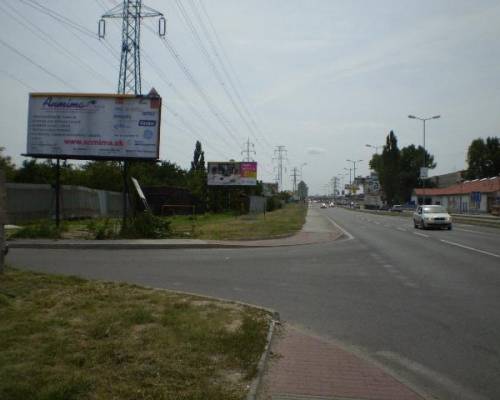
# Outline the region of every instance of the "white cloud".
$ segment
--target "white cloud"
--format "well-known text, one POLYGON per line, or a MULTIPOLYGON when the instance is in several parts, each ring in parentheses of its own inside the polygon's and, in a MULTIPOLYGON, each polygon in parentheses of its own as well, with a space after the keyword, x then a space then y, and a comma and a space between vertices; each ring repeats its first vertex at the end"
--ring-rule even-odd
POLYGON ((326 153, 327 150, 323 148, 317 147, 308 147, 306 150, 308 155, 320 155, 326 153))

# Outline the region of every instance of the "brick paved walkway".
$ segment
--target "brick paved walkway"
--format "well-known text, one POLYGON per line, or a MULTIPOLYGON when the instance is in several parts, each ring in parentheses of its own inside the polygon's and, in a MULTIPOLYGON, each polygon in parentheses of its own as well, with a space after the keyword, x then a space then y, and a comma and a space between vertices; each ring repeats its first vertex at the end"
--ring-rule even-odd
POLYGON ((287 326, 281 337, 275 337, 271 350, 274 356, 270 358, 267 371, 264 377, 260 399, 264 400, 320 398, 324 399, 389 400, 422 400, 423 398, 378 367, 331 343, 307 335, 287 326))

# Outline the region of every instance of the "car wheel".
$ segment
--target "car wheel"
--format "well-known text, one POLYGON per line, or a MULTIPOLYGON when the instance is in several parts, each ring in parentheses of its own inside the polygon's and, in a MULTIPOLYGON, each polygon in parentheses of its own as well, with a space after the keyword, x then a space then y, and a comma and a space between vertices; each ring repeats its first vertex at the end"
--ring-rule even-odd
POLYGON ((417 222, 414 220, 413 219, 414 225, 415 230, 417 228, 418 228, 417 222))
POLYGON ((424 221, 422 220, 421 219, 420 227, 423 231, 424 230, 427 228, 424 221))
POLYGON ((452 225, 450 224, 447 228, 448 230, 452 230, 452 225))

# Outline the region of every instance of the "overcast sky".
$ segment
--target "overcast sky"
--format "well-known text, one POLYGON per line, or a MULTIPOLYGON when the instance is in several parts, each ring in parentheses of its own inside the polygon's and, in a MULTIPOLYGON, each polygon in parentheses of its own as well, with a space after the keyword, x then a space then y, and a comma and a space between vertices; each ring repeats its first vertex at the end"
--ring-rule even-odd
MULTIPOLYGON (((255 145, 260 180, 274 181, 272 156, 276 145, 284 145, 288 152, 284 185, 290 189, 292 167, 303 165, 303 177, 313 193, 325 193, 324 185, 351 165, 345 159, 359 160, 357 174, 369 174, 368 161, 374 151, 365 144, 382 145, 389 131, 393 129, 401 146, 422 144, 422 122, 406 118, 409 113, 424 117, 440 114, 442 118, 428 122, 426 140, 428 151, 435 156, 437 167, 433 175, 465 168, 467 146, 477 137, 500 136, 500 2, 496 0, 358 0, 262 0, 150 0, 143 3, 164 13, 167 19, 167 43, 143 26, 142 45, 143 93, 153 85, 164 99, 166 110, 162 116, 160 157, 188 168, 196 138, 202 142, 207 160, 240 159, 244 142, 249 138, 255 145), (169 49, 169 44, 195 80, 188 79, 169 49), (188 27, 193 26, 201 39, 204 51, 188 27), (196 86, 211 100, 208 106, 196 86)), ((35 91, 114 93, 117 85, 120 43, 120 23, 108 20, 106 39, 98 41, 97 23, 103 11, 121 3, 116 0, 1 0, 0 5, 0 144, 19 165, 26 150, 26 133, 28 92, 35 91), (55 19, 29 6, 37 3, 61 15, 55 19), (61 22, 63 16, 81 25, 77 30, 61 22)), ((146 26, 154 27, 155 21, 145 21, 146 26)))

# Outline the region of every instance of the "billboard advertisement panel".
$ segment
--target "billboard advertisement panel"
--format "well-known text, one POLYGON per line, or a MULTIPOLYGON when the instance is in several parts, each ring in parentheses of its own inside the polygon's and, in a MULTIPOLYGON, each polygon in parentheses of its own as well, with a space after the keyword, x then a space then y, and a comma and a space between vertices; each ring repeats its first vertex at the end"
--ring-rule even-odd
POLYGON ((208 162, 208 171, 207 182, 209 186, 255 186, 257 179, 257 162, 208 162))
POLYGON ((152 96, 88 94, 39 93, 31 93, 29 101, 27 147, 27 155, 36 157, 86 159, 158 159, 159 153, 161 110, 161 97, 152 96))

